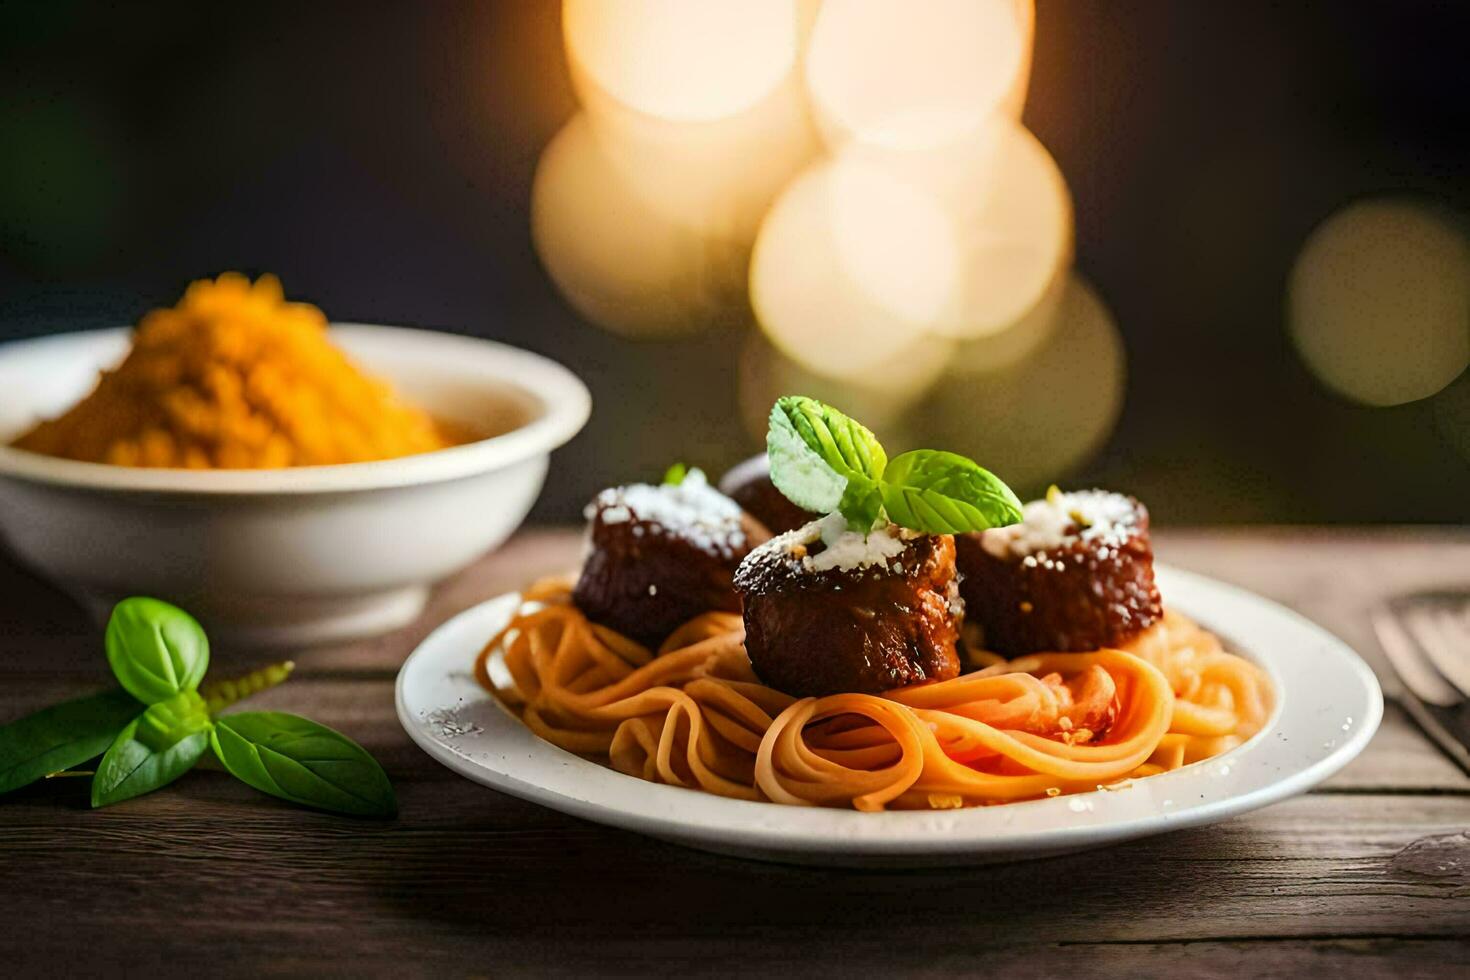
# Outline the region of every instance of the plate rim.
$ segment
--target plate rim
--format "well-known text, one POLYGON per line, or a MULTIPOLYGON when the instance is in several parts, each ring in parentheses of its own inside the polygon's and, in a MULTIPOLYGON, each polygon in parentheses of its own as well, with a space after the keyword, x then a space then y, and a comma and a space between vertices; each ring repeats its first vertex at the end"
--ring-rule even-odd
MULTIPOLYGON (((1312 752, 1314 759, 1257 787, 1169 810, 1170 799, 1135 815, 1095 822, 1081 819, 1098 799, 1119 797, 1137 787, 1185 786, 1211 767, 1228 775, 1235 760, 1261 751, 1278 734, 1295 698, 1311 693, 1310 688, 1289 687, 1274 658, 1263 659, 1247 645, 1236 645, 1272 675, 1276 699, 1268 723, 1251 739, 1221 756, 1136 782, 1126 791, 1100 791, 961 810, 867 813, 831 808, 798 808, 763 802, 732 800, 692 790, 642 781, 544 742, 524 728, 519 729, 554 761, 585 768, 591 792, 569 793, 473 759, 428 731, 426 719, 415 718, 404 692, 420 665, 429 661, 445 637, 503 606, 508 614, 519 592, 505 593, 475 604, 443 622, 418 644, 400 669, 395 682, 395 712, 409 738, 436 761, 471 781, 582 819, 709 850, 786 860, 831 862, 843 859, 989 859, 1048 854, 1094 847, 1217 822, 1300 794, 1343 768, 1366 747, 1382 721, 1384 699, 1376 676, 1361 656, 1335 634, 1290 608, 1238 586, 1161 563, 1155 569, 1166 585, 1214 596, 1217 602, 1247 604, 1271 621, 1318 644, 1320 654, 1337 660, 1353 683, 1353 696, 1364 701, 1362 718, 1350 719, 1343 735, 1312 752), (667 805, 632 808, 599 802, 598 786, 610 780, 634 782, 639 795, 667 805), (1033 830, 1014 830, 1015 817, 1057 812, 1064 807, 1079 820, 1033 830), (713 824, 678 816, 678 812, 712 808, 728 812, 729 818, 713 824), (830 832, 846 821, 859 835, 830 832), (805 823, 829 824, 825 831, 801 827, 805 823), (1079 800, 1090 801, 1081 811, 1073 809, 1079 800), (999 833, 987 825, 999 822, 1005 829, 999 833), (1013 815, 992 820, 989 813, 1013 815), (897 825, 906 835, 890 832, 897 825)), ((483 698, 509 723, 519 723, 486 694, 483 698)), ((1234 630, 1220 630, 1234 640, 1234 630)))

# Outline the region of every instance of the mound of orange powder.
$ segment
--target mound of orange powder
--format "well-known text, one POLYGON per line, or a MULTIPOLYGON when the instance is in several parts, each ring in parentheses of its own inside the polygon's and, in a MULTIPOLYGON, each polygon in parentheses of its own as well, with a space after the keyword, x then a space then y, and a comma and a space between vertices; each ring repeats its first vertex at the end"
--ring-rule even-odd
POLYGON ((285 301, 279 280, 267 274, 253 283, 243 275, 227 272, 216 279, 195 281, 174 307, 150 311, 138 324, 130 353, 118 367, 102 374, 94 391, 64 415, 38 424, 14 443, 17 447, 58 457, 127 466, 202 468, 268 468, 358 462, 403 456, 443 448, 451 442, 426 412, 401 400, 388 384, 359 370, 329 339, 326 317, 313 305, 285 301))

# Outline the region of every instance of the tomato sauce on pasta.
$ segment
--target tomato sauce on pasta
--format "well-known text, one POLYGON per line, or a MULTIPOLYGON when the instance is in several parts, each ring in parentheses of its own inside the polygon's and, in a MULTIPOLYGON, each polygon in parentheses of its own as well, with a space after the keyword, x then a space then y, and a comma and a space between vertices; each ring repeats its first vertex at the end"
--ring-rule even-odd
POLYGON ((1224 753, 1257 733, 1269 717, 1272 692, 1263 672, 1183 615, 1167 610, 1160 621, 1119 647, 1079 653, 1040 653, 1007 660, 980 651, 971 658, 981 667, 948 680, 921 683, 877 694, 845 693, 797 699, 761 683, 746 656, 743 618, 737 613, 708 611, 680 626, 655 651, 589 619, 572 603, 572 581, 548 578, 525 590, 517 615, 484 648, 476 662, 477 679, 542 739, 631 776, 740 799, 864 810, 957 808, 1089 791, 1177 768, 1224 753))

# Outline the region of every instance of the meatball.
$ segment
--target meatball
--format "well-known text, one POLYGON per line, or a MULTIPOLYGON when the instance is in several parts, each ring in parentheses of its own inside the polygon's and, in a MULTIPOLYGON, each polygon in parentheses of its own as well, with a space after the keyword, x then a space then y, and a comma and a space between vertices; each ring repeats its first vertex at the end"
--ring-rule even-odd
POLYGON ((1137 499, 1094 489, 1069 493, 1056 492, 1026 505, 1021 524, 956 537, 957 556, 967 620, 980 626, 985 648, 1010 658, 1036 652, 1083 652, 1124 643, 1162 617, 1160 598, 1154 582, 1148 512, 1137 499))
POLYGON ((732 586, 733 573, 750 549, 770 536, 732 501, 709 486, 697 469, 676 486, 633 485, 605 490, 585 509, 589 522, 587 557, 573 593, 573 601, 587 617, 655 650, 678 626, 710 610, 740 612, 740 600, 732 586))
POLYGON ((947 535, 921 535, 888 525, 865 536, 847 531, 842 517, 833 515, 773 539, 751 552, 735 575, 735 586, 743 598, 747 651, 754 670, 766 684, 794 696, 819 696, 841 692, 878 693, 914 683, 956 677, 961 669, 956 649, 960 609, 953 539, 947 535))
POLYGON ((727 472, 720 482, 719 488, 773 534, 781 534, 803 526, 821 515, 809 513, 790 501, 776 488, 769 475, 769 459, 764 453, 746 460, 727 472))

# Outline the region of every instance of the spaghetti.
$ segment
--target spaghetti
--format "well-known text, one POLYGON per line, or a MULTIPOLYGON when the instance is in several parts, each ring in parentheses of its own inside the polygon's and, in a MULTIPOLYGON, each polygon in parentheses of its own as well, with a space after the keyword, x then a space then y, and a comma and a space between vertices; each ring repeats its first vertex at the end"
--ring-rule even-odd
POLYGON ((1028 656, 1000 662, 947 681, 915 685, 876 695, 848 693, 797 699, 766 686, 754 674, 745 653, 743 622, 738 614, 709 611, 676 630, 656 652, 587 619, 571 601, 571 582, 548 578, 526 590, 518 615, 482 651, 476 662, 477 679, 541 738, 571 752, 604 759, 619 772, 656 782, 705 790, 726 797, 799 805, 848 806, 861 810, 962 807, 1087 791, 1178 767, 1231 749, 1263 727, 1269 711, 1269 685, 1259 668, 1223 650, 1217 638, 1173 612, 1122 649, 1028 656))

